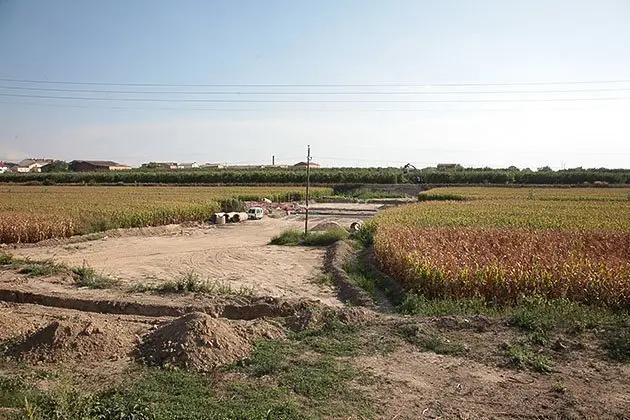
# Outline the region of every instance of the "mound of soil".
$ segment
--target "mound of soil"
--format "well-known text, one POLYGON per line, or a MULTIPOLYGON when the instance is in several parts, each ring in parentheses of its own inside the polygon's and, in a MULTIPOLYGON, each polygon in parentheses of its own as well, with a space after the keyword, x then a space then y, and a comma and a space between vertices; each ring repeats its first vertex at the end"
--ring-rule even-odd
POLYGON ((251 351, 252 347, 247 337, 247 332, 244 327, 226 320, 215 318, 200 312, 192 312, 176 319, 164 325, 148 334, 139 349, 140 356, 147 364, 163 366, 176 366, 190 371, 203 372, 208 372, 219 366, 229 364, 247 357, 251 351))
POLYGON ((53 362, 74 360, 79 361, 91 361, 114 360, 126 356, 133 349, 133 335, 123 331, 119 331, 90 319, 82 318, 75 318, 71 319, 54 321, 12 345, 8 350, 8 354, 20 360, 27 361, 40 361, 53 362))
POLYGON ((375 321, 378 314, 368 309, 355 307, 334 309, 333 308, 313 307, 307 307, 299 310, 292 316, 287 319, 287 326, 295 331, 315 330, 320 329, 333 322, 340 322, 347 325, 365 325, 375 321))
POLYGON ((321 231, 340 230, 345 230, 340 224, 334 221, 325 221, 318 224, 309 230, 314 231, 321 231))

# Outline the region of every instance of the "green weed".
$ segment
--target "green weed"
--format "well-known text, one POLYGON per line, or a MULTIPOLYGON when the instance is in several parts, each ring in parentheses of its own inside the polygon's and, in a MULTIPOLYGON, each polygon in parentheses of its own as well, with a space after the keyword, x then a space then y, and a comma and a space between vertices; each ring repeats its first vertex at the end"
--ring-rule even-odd
POLYGON ((455 342, 445 338, 437 334, 424 331, 420 326, 411 324, 399 326, 399 334, 407 341, 424 351, 431 351, 437 354, 441 354, 455 356, 461 355, 467 352, 466 347, 460 343, 455 342))
POLYGON ((72 268, 74 283, 77 287, 84 287, 92 289, 103 289, 115 286, 119 283, 118 280, 111 278, 100 273, 85 264, 80 267, 76 267, 72 268))
POLYGON ((603 345, 608 352, 609 357, 620 362, 630 362, 630 328, 621 328, 614 331, 608 332, 603 345))
POLYGON ((228 282, 204 280, 195 272, 189 271, 176 280, 167 282, 154 286, 144 285, 143 289, 136 289, 136 291, 144 291, 153 290, 159 293, 202 293, 212 295, 234 295, 249 296, 253 295, 253 287, 243 286, 236 289, 228 282))
POLYGON ((11 254, 3 252, 0 252, 0 266, 7 266, 13 264, 14 260, 14 258, 11 254))
POLYGON ((513 344, 509 344, 505 345, 505 351, 510 365, 519 369, 528 368, 541 373, 549 373, 553 371, 551 360, 546 356, 542 354, 534 352, 530 347, 522 343, 517 343, 513 344))
POLYGON ((47 260, 48 261, 41 261, 26 262, 18 271, 18 273, 26 275, 30 277, 43 276, 50 276, 58 274, 64 271, 64 266, 58 265, 51 261, 47 260))

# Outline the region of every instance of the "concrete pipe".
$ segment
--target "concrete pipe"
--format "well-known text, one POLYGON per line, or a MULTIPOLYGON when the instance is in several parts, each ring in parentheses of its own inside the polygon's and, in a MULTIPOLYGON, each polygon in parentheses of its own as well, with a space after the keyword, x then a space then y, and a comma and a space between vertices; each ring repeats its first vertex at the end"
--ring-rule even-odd
POLYGON ((354 221, 356 222, 351 223, 350 228, 351 231, 355 232, 359 231, 362 227, 362 222, 358 221, 354 221))
POLYGON ((224 213, 214 213, 211 217, 211 222, 218 225, 222 225, 226 223, 226 214, 224 213))
POLYGON ((232 218, 232 222, 242 222, 247 220, 248 218, 248 214, 245 212, 237 212, 232 218))

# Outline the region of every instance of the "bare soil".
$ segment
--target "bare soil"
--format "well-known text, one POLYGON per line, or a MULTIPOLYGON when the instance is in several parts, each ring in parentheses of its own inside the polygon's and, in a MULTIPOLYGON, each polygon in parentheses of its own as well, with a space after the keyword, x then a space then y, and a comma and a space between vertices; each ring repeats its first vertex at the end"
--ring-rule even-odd
MULTIPOLYGON (((64 372, 89 389, 105 389, 120 384, 139 361, 203 372, 246 358, 257 339, 281 340, 291 332, 321 328, 332 320, 355 326, 375 343, 394 343, 391 351, 345 358, 366 377, 354 384, 357 390, 377 402, 377 416, 384 419, 571 418, 628 419, 630 411, 630 366, 608 360, 591 336, 586 335, 573 347, 574 338, 563 338, 567 348, 555 356, 552 373, 545 374, 508 366, 502 345, 524 334, 501 320, 482 317, 405 317, 357 307, 348 308, 337 298, 338 289, 317 279, 323 272, 325 249, 266 245, 272 237, 287 228, 301 228, 304 220, 295 215, 220 227, 192 225, 111 231, 98 236, 53 241, 11 249, 13 255, 41 260, 50 258, 76 267, 85 263, 120 280, 118 287, 100 290, 75 288, 69 276, 27 277, 14 270, 0 269, 0 375, 13 375, 27 369, 64 372), (235 290, 244 285, 253 290, 255 296, 227 295, 133 293, 128 290, 136 284, 168 282, 191 270, 210 280, 225 282, 235 290), (464 354, 453 356, 437 354, 409 343, 398 333, 400 325, 411 323, 467 348, 464 354)), ((320 212, 350 213, 354 209, 368 213, 374 209, 323 204, 320 212)), ((332 220, 346 227, 360 216, 354 217, 312 217, 312 225, 332 220)), ((38 386, 44 389, 50 385, 43 380, 38 386)))
MULTIPOLYGON (((140 283, 158 284, 179 278, 190 272, 196 273, 201 277, 237 290, 243 287, 251 288, 255 295, 288 298, 302 298, 317 299, 328 305, 339 305, 335 292, 330 286, 313 281, 321 276, 325 249, 317 248, 273 246, 267 244, 272 237, 289 228, 303 228, 303 219, 299 217, 277 219, 265 218, 259 221, 249 221, 239 224, 221 226, 162 227, 157 235, 146 235, 147 229, 129 230, 127 235, 117 232, 115 236, 106 236, 99 240, 71 244, 57 243, 49 245, 18 248, 11 251, 14 255, 38 260, 51 259, 73 266, 89 265, 100 273, 119 279, 124 287, 140 283)), ((349 224, 353 219, 341 220, 342 225, 349 224)), ((314 219, 311 224, 316 225, 318 221, 314 219)))

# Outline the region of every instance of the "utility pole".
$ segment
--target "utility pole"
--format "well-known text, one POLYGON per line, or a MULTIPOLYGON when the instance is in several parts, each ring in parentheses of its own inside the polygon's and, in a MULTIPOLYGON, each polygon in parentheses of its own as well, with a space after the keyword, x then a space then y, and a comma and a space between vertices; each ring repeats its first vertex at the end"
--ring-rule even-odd
POLYGON ((306 208, 305 227, 305 231, 304 235, 307 236, 308 234, 308 227, 309 205, 309 200, 310 178, 310 163, 311 159, 310 152, 310 145, 308 145, 307 152, 307 162, 306 160, 307 165, 306 172, 307 170, 306 191, 306 208))

